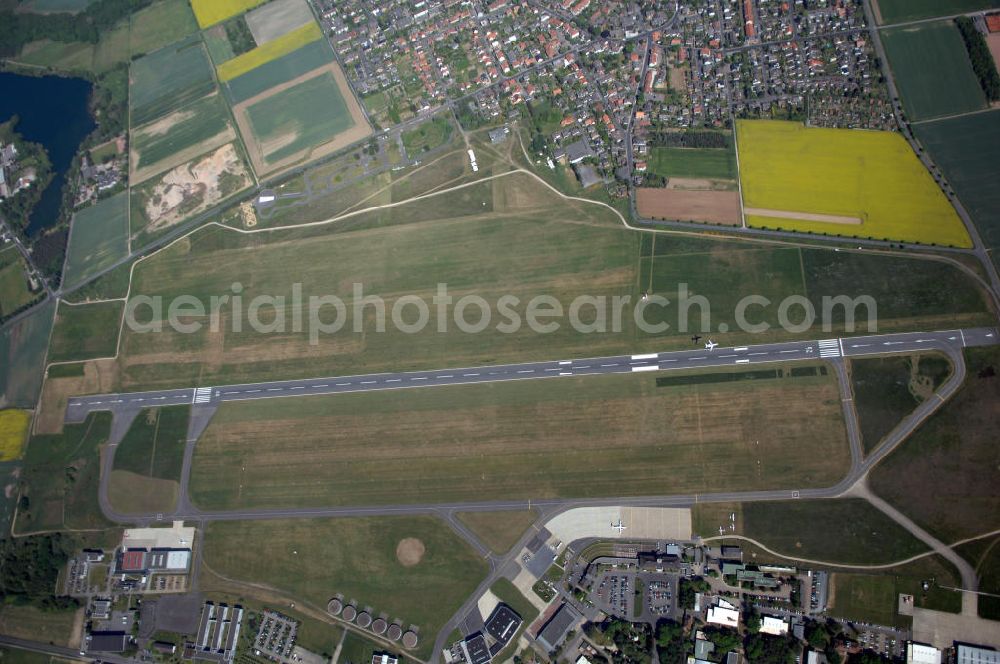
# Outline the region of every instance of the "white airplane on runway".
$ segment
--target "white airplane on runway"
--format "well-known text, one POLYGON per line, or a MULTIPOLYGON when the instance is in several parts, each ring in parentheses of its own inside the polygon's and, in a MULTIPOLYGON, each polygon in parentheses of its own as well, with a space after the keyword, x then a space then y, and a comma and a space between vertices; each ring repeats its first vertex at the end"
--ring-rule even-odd
POLYGON ((705 345, 705 349, 711 350, 715 350, 713 349, 719 345, 715 341, 709 340, 705 345))
POLYGON ((611 525, 612 529, 616 529, 620 535, 627 527, 623 523, 620 518, 617 524, 612 522, 611 525))

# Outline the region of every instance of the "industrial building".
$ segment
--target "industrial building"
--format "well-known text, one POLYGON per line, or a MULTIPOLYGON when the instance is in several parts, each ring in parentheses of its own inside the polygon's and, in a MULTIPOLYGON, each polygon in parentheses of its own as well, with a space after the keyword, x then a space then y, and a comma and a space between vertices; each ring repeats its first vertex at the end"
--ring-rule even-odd
POLYGON ((244 612, 242 607, 206 602, 203 608, 195 643, 189 645, 184 651, 193 659, 217 662, 233 662, 244 612))
POLYGON ((581 620, 582 616, 569 604, 564 603, 544 625, 536 637, 538 643, 551 652, 561 643, 574 624, 581 620))

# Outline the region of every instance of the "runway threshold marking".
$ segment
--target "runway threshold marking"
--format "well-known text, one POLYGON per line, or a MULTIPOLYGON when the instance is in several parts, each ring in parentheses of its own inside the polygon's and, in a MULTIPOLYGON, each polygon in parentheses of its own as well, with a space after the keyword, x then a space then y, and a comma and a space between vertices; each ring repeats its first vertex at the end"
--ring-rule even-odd
POLYGON ((656 365, 647 365, 645 366, 636 366, 632 367, 631 372, 639 372, 656 371, 660 368, 656 365))

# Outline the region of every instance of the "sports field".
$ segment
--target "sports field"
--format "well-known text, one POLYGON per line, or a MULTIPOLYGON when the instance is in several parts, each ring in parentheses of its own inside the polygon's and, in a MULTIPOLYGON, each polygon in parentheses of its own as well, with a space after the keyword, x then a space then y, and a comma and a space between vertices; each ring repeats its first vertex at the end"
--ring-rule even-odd
POLYGON ((209 93, 215 88, 210 62, 199 37, 194 35, 133 62, 130 71, 130 102, 132 126, 138 126, 164 116, 209 93))
POLYGON ((327 40, 317 40, 303 46, 292 52, 257 67, 251 71, 226 82, 222 86, 231 104, 235 105, 257 96, 276 86, 292 80, 326 65, 333 61, 333 54, 327 40))
POLYGON ((865 452, 873 450, 878 444, 897 424, 935 391, 951 373, 951 364, 944 355, 929 354, 909 357, 899 356, 850 360, 852 384, 865 452))
POLYGON ((167 45, 178 41, 197 31, 198 27, 188 0, 161 0, 131 15, 130 46, 132 57, 147 53, 151 53, 167 45))
POLYGON ((31 420, 31 413, 25 410, 11 409, 1 409, 0 414, 0 462, 6 462, 20 458, 26 441, 31 420))
POLYGON ((109 496, 115 508, 127 513, 170 512, 176 503, 187 431, 190 407, 186 405, 161 408, 146 409, 140 412, 116 450, 113 470, 109 487, 109 496))
POLYGON ((277 589, 295 598, 295 603, 324 611, 329 599, 338 594, 362 607, 370 606, 401 620, 401 625, 418 625, 420 642, 414 654, 424 659, 430 654, 436 634, 488 572, 486 563, 439 519, 425 516, 214 522, 205 528, 203 577, 208 572, 277 589))
POLYGON ((224 82, 234 79, 258 67, 295 51, 305 45, 322 38, 322 32, 319 27, 313 20, 306 24, 281 36, 223 63, 217 67, 219 79, 224 82))
POLYGON ((98 303, 74 305, 60 303, 51 337, 47 359, 48 363, 78 361, 113 356, 117 350, 118 330, 124 309, 124 301, 111 301, 98 303))
POLYGON ((200 27, 204 28, 241 13, 265 2, 267 0, 191 0, 191 4, 200 27))
POLYGON ((732 148, 687 148, 653 147, 649 149, 648 170, 665 177, 720 179, 735 179, 737 175, 735 153, 732 148))
POLYGON ((716 490, 751 490, 789 486, 827 486, 837 483, 850 464, 834 377, 829 375, 791 377, 714 383, 663 385, 650 376, 627 375, 560 380, 558 391, 546 380, 229 404, 223 404, 196 447, 191 486, 192 499, 206 509, 479 500, 667 494, 716 490))
POLYGON ((965 44, 954 22, 949 20, 890 29, 882 31, 882 39, 905 108, 911 120, 920 120, 982 109, 986 107, 986 98, 972 68, 965 44))
MULTIPOLYGON (((167 303, 175 295, 192 294, 208 303, 209 296, 229 293, 234 280, 243 284, 246 302, 260 294, 291 296, 293 283, 301 283, 304 295, 334 294, 344 299, 348 310, 344 329, 335 334, 321 334, 313 345, 306 331, 263 335, 252 332, 244 311, 241 332, 234 332, 231 309, 223 310, 221 330, 213 334, 207 326, 195 333, 126 334, 122 344, 122 387, 190 386, 196 379, 208 384, 316 375, 319 365, 332 375, 495 363, 569 355, 581 357, 690 347, 689 334, 679 330, 678 309, 646 310, 651 323, 665 317, 672 327, 661 334, 641 334, 628 314, 619 333, 577 334, 565 323, 552 334, 535 334, 525 324, 517 334, 500 333, 494 324, 480 334, 465 334, 452 325, 442 334, 433 326, 422 334, 402 334, 389 325, 384 333, 376 333, 373 318, 363 322, 364 334, 353 333, 353 283, 363 284, 364 294, 380 294, 390 304, 406 293, 431 299, 442 282, 457 296, 476 293, 494 304, 501 295, 514 294, 523 304, 540 293, 556 297, 566 309, 579 295, 640 297, 643 291, 663 294, 676 302, 679 283, 711 300, 711 330, 724 322, 736 331, 734 308, 743 296, 759 292, 776 302, 790 294, 806 294, 820 310, 823 295, 870 295, 878 302, 879 330, 935 329, 958 325, 991 324, 982 296, 962 273, 949 265, 909 259, 659 236, 637 235, 613 223, 595 206, 561 200, 521 175, 493 181, 493 191, 472 188, 308 231, 285 231, 244 235, 209 227, 136 265, 132 294, 161 295, 167 303)), ((774 329, 762 335, 731 333, 717 340, 724 344, 795 337, 774 329)), ((296 221, 319 217, 323 210, 290 208, 296 221)), ((760 311, 760 320, 777 325, 776 305, 760 311)), ((415 193, 440 184, 441 179, 410 183, 415 193)), ((442 170, 436 164, 420 172, 435 175, 442 170)), ((701 325, 694 308, 691 325, 701 325)), ((839 317, 831 322, 841 331, 839 317)))
POLYGON ((1000 414, 1000 380, 987 376, 987 367, 1000 367, 1000 350, 996 347, 966 350, 968 376, 959 392, 886 459, 873 469, 868 482, 873 491, 901 509, 917 523, 945 542, 951 542, 1000 528, 1000 498, 996 491, 996 470, 1000 465, 1000 448, 996 444, 996 423, 1000 414))
POLYGON ((9 315, 36 299, 37 295, 31 292, 23 258, 16 247, 9 245, 6 249, 0 250, 0 318, 9 315))
POLYGON ((751 226, 855 237, 896 240, 970 248, 971 242, 956 212, 903 138, 898 133, 824 128, 807 128, 800 123, 779 121, 738 121, 740 172, 745 208, 756 208, 759 213, 746 217, 751 226), (859 223, 840 223, 783 217, 815 214, 856 219, 859 223), (768 216, 770 209, 782 214, 768 216))
POLYGON ((235 139, 235 131, 229 121, 229 113, 220 94, 213 93, 147 125, 133 129, 130 142, 130 181, 133 186, 140 183, 156 174, 178 166, 199 155, 219 147, 235 139))
POLYGON ((1000 179, 1000 109, 963 117, 916 124, 913 129, 920 142, 941 169, 976 224, 986 246, 992 249, 991 256, 995 264, 1000 268, 1000 217, 996 214, 1000 206, 1000 187, 995 186, 1000 179))
POLYGON ((65 286, 70 288, 89 279, 128 255, 128 192, 123 192, 80 210, 74 216, 63 281, 65 286))
POLYGON ((881 16, 880 24, 887 24, 932 18, 940 16, 966 13, 985 9, 1000 8, 1000 0, 949 0, 945 2, 938 0, 877 0, 878 11, 881 16))

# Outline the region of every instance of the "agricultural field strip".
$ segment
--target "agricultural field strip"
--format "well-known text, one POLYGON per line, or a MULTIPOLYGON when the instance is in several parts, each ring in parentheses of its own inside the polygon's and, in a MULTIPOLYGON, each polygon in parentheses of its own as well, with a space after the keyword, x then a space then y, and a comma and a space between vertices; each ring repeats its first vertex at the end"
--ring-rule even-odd
POLYGON ((973 328, 936 332, 917 332, 766 344, 759 345, 632 355, 408 372, 346 376, 253 383, 249 384, 75 397, 68 401, 66 422, 81 422, 90 412, 133 409, 137 407, 191 403, 197 405, 234 401, 424 387, 607 374, 738 366, 765 363, 903 353, 932 350, 958 350, 966 346, 997 344, 1000 339, 995 328, 973 328))

